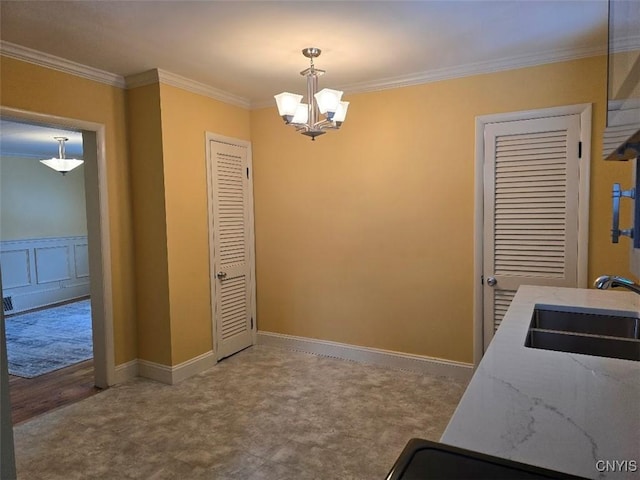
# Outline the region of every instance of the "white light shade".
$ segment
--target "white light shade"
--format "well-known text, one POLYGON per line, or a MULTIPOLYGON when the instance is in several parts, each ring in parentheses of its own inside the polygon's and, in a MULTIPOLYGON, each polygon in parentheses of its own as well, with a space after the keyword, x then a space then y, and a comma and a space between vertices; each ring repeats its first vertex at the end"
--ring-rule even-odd
POLYGON ((344 122, 347 112, 349 104, 349 102, 345 101, 341 101, 332 119, 335 122, 344 122))
POLYGON ((299 105, 303 97, 304 96, 285 92, 279 94, 274 96, 275 98, 280 116, 292 116, 296 114, 298 105, 299 105))
POLYGON ((304 103, 298 103, 296 111, 290 123, 299 124, 306 124, 308 120, 309 115, 309 111, 308 104, 304 103))
POLYGON ((40 160, 40 162, 49 167, 59 172, 64 174, 74 169, 85 162, 82 160, 75 159, 55 158, 40 160))
POLYGON ((339 105, 343 92, 341 91, 325 88, 315 94, 314 96, 316 100, 320 113, 324 114, 327 112, 335 112, 339 105))

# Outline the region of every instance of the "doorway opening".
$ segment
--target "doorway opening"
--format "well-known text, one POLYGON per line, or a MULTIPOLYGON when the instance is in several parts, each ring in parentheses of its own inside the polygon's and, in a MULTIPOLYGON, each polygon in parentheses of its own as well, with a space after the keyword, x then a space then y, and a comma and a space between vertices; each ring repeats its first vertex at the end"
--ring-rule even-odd
MULTIPOLYGON (((24 315, 25 310, 35 318, 43 312, 53 315, 54 309, 42 310, 55 304, 58 309, 72 309, 88 338, 91 352, 88 359, 28 379, 17 376, 11 379, 12 396, 23 400, 40 389, 42 396, 55 397, 57 387, 67 391, 61 396, 71 401, 78 400, 114 383, 115 370, 113 344, 113 332, 107 191, 103 125, 85 121, 52 116, 2 107, 0 111, 2 122, 14 127, 40 133, 46 138, 52 129, 62 133, 67 137, 75 137, 85 164, 64 176, 40 163, 35 157, 48 158, 53 155, 36 153, 31 156, 32 169, 38 168, 37 175, 50 175, 54 182, 62 183, 62 196, 72 197, 73 206, 56 203, 50 194, 45 196, 51 208, 47 216, 58 217, 58 224, 83 224, 75 231, 42 230, 31 235, 19 235, 21 229, 0 232, 2 241, 3 311, 10 315, 7 323, 24 315), (31 240, 31 245, 19 245, 22 240, 31 240), (82 211, 84 222, 79 219, 78 210, 82 211)), ((15 220, 28 218, 24 203, 4 200, 3 208, 16 209, 15 220)), ((3 167, 9 165, 4 150, 10 143, 3 140, 3 167)), ((68 143, 67 157, 80 156, 68 143)), ((10 357, 12 348, 8 339, 7 346, 10 357)), ((32 138, 26 144, 38 142, 32 138)), ((2 129, 3 138, 8 130, 2 129)), ((53 404, 51 409, 61 405, 53 404)), ((42 206, 33 208, 47 209, 42 206)))

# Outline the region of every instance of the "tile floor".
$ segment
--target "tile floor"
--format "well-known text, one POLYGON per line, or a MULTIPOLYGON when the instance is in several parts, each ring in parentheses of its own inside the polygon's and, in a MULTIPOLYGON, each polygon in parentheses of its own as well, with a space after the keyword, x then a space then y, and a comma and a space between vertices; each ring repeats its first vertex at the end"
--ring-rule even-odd
POLYGON ((383 480, 409 438, 416 437, 438 440, 464 391, 465 384, 457 380, 383 368, 265 346, 254 346, 177 385, 169 386, 141 378, 109 389, 83 401, 25 422, 15 428, 16 459, 19 479, 29 480, 44 479, 145 479, 279 480, 334 479, 383 480))

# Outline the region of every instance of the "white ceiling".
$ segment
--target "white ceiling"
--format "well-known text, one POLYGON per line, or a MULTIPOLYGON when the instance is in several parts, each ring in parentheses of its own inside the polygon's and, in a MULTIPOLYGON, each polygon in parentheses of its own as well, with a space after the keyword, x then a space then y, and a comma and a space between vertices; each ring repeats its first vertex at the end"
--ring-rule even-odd
POLYGON ((59 142, 53 137, 65 137, 69 139, 65 145, 66 158, 83 158, 82 132, 44 126, 36 126, 3 118, 0 121, 0 156, 43 159, 47 158, 58 157, 59 142))
POLYGON ((1 0, 0 38, 4 40, 123 76, 158 68, 245 98, 252 104, 260 104, 283 90, 300 91, 305 89, 304 79, 297 74, 309 65, 300 52, 305 47, 314 46, 324 51, 315 66, 328 71, 321 83, 325 86, 355 90, 360 86, 473 65, 566 52, 592 51, 606 46, 607 0, 395 1, 67 1, 1 0))
MULTIPOLYGON (((274 94, 285 90, 304 93, 304 79, 297 74, 309 65, 300 52, 304 47, 317 46, 323 51, 315 66, 327 70, 320 86, 344 89, 348 101, 348 93, 424 81, 444 76, 503 69, 514 64, 531 64, 605 52, 607 37, 607 0, 392 1, 323 1, 315 0, 279 1, 97 1, 69 1, 1 0, 0 5, 0 40, 12 43, 125 77, 156 68, 193 80, 242 98, 252 106, 271 104, 274 94)), ((0 138, 3 152, 10 143, 7 137, 12 129, 3 121, 0 138)))

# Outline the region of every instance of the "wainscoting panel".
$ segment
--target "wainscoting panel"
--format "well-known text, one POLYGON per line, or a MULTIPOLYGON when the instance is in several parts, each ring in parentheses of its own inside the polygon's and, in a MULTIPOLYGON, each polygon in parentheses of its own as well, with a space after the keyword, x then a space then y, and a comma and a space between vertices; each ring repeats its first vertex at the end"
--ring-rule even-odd
POLYGON ((70 280, 70 251, 67 245, 62 246, 40 247, 34 247, 35 256, 36 276, 38 284, 42 284, 66 280, 70 280))
POLYGON ((66 237, 16 240, 0 242, 0 262, 2 269, 3 298, 10 298, 13 309, 5 309, 5 313, 10 314, 32 309, 89 295, 89 278, 87 236, 66 237))
POLYGON ((0 252, 0 263, 3 271, 2 280, 3 286, 5 290, 13 288, 23 287, 31 285, 30 260, 30 249, 15 249, 17 250, 5 251, 0 252), (11 274, 5 275, 5 270, 11 274))
POLYGON ((89 244, 74 244, 75 262, 75 274, 76 278, 80 278, 89 277, 88 245, 89 244))

